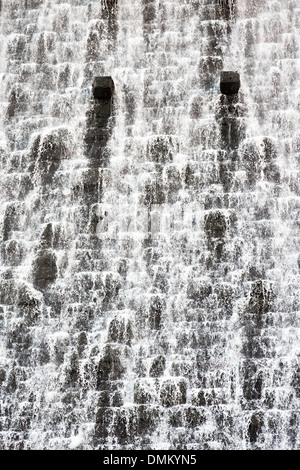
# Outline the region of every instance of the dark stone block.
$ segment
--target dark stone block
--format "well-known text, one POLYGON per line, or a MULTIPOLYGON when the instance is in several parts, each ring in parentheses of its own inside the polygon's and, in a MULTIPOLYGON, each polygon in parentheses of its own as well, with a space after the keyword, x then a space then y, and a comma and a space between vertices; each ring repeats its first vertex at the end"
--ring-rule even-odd
POLYGON ((105 307, 109 305, 113 302, 115 301, 121 287, 119 277, 117 277, 112 273, 107 273, 105 277, 104 286, 103 285, 104 290, 103 307, 105 307))
POLYGON ((277 148, 276 144, 273 140, 268 137, 264 137, 262 144, 264 159, 267 162, 269 162, 273 160, 277 157, 278 151, 277 153, 277 148))
POLYGON ((71 407, 74 408, 77 404, 78 403, 79 395, 77 391, 73 391, 68 391, 67 392, 63 394, 61 401, 66 405, 71 408, 71 407))
POLYGON ((19 365, 21 366, 25 365, 27 366, 30 359, 31 353, 32 341, 32 337, 28 330, 28 327, 24 321, 20 321, 19 323, 14 325, 14 327, 7 332, 7 336, 6 347, 9 349, 13 349, 19 365))
POLYGON ((155 358, 152 363, 149 372, 149 376, 152 377, 158 377, 162 375, 163 375, 165 368, 165 362, 166 364, 165 357, 163 356, 159 356, 155 358))
POLYGON ((0 303, 3 304, 12 305, 16 302, 15 301, 16 290, 14 281, 10 279, 7 279, 7 280, 2 277, 0 281, 0 303))
POLYGON ((110 400, 110 406, 115 407, 119 407, 123 406, 124 402, 123 400, 122 393, 119 391, 114 391, 116 392, 112 393, 110 400))
POLYGON ((203 302, 211 295, 212 291, 212 287, 210 283, 204 280, 199 280, 192 278, 189 282, 187 288, 187 298, 191 299, 197 303, 197 304, 201 304, 203 302))
POLYGON ((98 60, 100 44, 99 35, 98 31, 92 30, 89 33, 87 40, 86 48, 87 52, 86 57, 87 62, 93 62, 98 60))
POLYGON ((227 163, 221 163, 219 167, 219 171, 220 181, 223 185, 224 189, 225 192, 229 192, 230 189, 232 185, 234 174, 231 170, 230 165, 227 163))
POLYGON ((101 100, 109 100, 112 98, 114 90, 114 83, 111 77, 109 76, 105 76, 101 77, 95 77, 93 82, 92 89, 94 98, 101 100))
POLYGON ((192 402, 194 405, 199 406, 206 406, 206 399, 205 392, 203 390, 199 390, 199 391, 195 397, 194 398, 192 402))
POLYGON ((105 2, 102 2, 102 7, 101 16, 103 20, 108 20, 109 28, 108 26, 109 39, 113 41, 116 37, 117 32, 118 28, 117 21, 118 0, 105 0, 105 2))
POLYGON ((66 153, 66 142, 69 136, 65 132, 61 131, 54 131, 54 132, 45 136, 41 143, 39 150, 39 158, 43 166, 49 162, 60 162, 60 161, 66 153))
POLYGON ((142 202, 146 205, 157 204, 164 204, 166 200, 166 194, 162 178, 158 175, 154 174, 153 177, 148 179, 145 184, 142 198, 142 202))
POLYGON ((44 33, 40 33, 39 36, 37 43, 37 63, 41 65, 46 63, 46 52, 47 48, 46 44, 45 35, 44 33))
POLYGON ((112 391, 107 390, 100 392, 100 394, 98 402, 98 406, 101 407, 119 407, 123 405, 123 400, 122 395, 120 391, 112 391))
POLYGON ((241 120, 235 117, 227 117, 220 118, 220 133, 222 141, 223 147, 226 149, 233 149, 231 150, 237 149, 241 140, 243 139, 245 131, 243 124, 241 120))
POLYGON ((225 314, 230 314, 231 316, 235 298, 235 293, 234 289, 231 284, 227 284, 225 283, 223 284, 217 285, 215 290, 218 298, 218 304, 219 306, 225 314))
POLYGON ((86 129, 87 129, 84 139, 87 155, 89 159, 89 166, 98 170, 99 167, 106 167, 109 159, 109 153, 105 148, 110 137, 113 124, 112 112, 113 106, 112 99, 111 99, 114 87, 112 81, 112 86, 110 87, 109 77, 100 77, 99 82, 101 78, 107 79, 108 83, 102 83, 103 87, 97 85, 96 78, 94 82, 95 85, 93 89, 95 100, 91 103, 89 111, 87 113, 86 129))
POLYGON ((133 336, 131 321, 128 319, 114 317, 110 323, 108 331, 108 341, 111 342, 123 343, 129 346, 131 345, 131 340, 133 336))
POLYGON ((24 257, 25 253, 25 248, 21 242, 17 240, 13 239, 8 241, 5 246, 5 251, 3 252, 3 256, 7 264, 8 264, 12 266, 17 266, 21 262, 24 257))
POLYGON ((69 336, 67 335, 64 335, 56 337, 55 341, 54 348, 53 347, 55 361, 56 365, 60 365, 64 362, 65 358, 69 345, 69 336))
POLYGON ((8 119, 13 118, 16 113, 18 110, 18 99, 17 92, 14 90, 11 91, 9 98, 9 104, 7 108, 6 116, 8 119))
POLYGON ((150 23, 151 23, 154 21, 156 12, 155 11, 155 6, 152 2, 152 5, 150 2, 146 4, 143 9, 143 16, 144 22, 145 24, 150 23))
POLYGON ((199 62, 200 78, 201 81, 203 86, 207 89, 209 89, 213 87, 215 82, 215 76, 217 71, 221 70, 223 66, 223 62, 221 58, 212 56, 206 56, 208 57, 201 58, 199 62))
POLYGON ((280 183, 281 176, 280 174, 280 170, 278 166, 272 163, 268 163, 270 164, 265 165, 264 170, 264 175, 266 180, 270 182, 276 183, 280 183))
POLYGON ((260 434, 261 434, 264 423, 263 415, 262 412, 256 412, 252 414, 251 420, 248 429, 248 437, 251 443, 255 443, 258 439, 260 434))
POLYGON ((221 93, 228 95, 237 94, 239 90, 240 86, 240 77, 238 73, 237 72, 227 71, 223 71, 221 72, 220 83, 220 89, 221 93))
POLYGON ((73 352, 69 360, 69 362, 66 368, 65 373, 66 374, 65 381, 65 386, 72 387, 76 386, 79 380, 79 363, 78 356, 76 352, 73 352))
POLYGON ((219 3, 222 7, 226 8, 230 8, 234 6, 235 0, 219 0, 219 3))
POLYGON ((13 230, 18 230, 19 226, 18 222, 19 218, 19 208, 13 203, 9 203, 11 204, 8 204, 5 210, 3 222, 3 241, 7 241, 9 238, 13 230))
POLYGON ((262 374, 261 372, 257 372, 255 364, 249 364, 245 373, 245 379, 243 385, 243 395, 246 400, 257 400, 261 399, 262 395, 263 383, 262 374))
POLYGON ((64 89, 70 86, 71 80, 71 75, 70 68, 69 64, 63 65, 59 73, 58 80, 58 85, 60 89, 64 89))
POLYGON ((180 427, 195 428, 204 423, 205 421, 204 413, 196 407, 190 406, 187 408, 179 409, 177 408, 170 410, 169 419, 170 425, 173 427, 180 427))
POLYGON ((125 117, 126 121, 126 125, 133 125, 135 120, 135 112, 137 103, 136 100, 136 94, 134 91, 130 91, 129 87, 124 86, 123 89, 124 100, 126 108, 125 117))
POLYGON ((141 405, 136 408, 136 427, 138 435, 144 435, 148 433, 152 433, 158 423, 159 416, 159 412, 157 407, 152 407, 141 405))
POLYGON ((252 283, 251 288, 247 310, 247 313, 260 316, 273 310, 274 306, 275 295, 272 288, 272 285, 265 282, 261 280, 259 280, 252 283))
POLYGON ((53 239, 53 228, 52 223, 48 223, 43 229, 40 238, 40 244, 41 248, 50 248, 52 247, 53 239))
POLYGON ((5 369, 1 368, 0 371, 0 383, 5 381, 6 377, 6 373, 5 369))
POLYGON ((20 315, 25 318, 27 324, 31 325, 35 322, 40 312, 41 306, 40 298, 39 300, 33 291, 32 293, 28 286, 24 284, 18 289, 17 298, 17 307, 20 315))
POLYGON ((224 237, 226 231, 227 225, 225 216, 221 211, 217 210, 218 211, 212 211, 208 213, 205 217, 204 222, 204 228, 206 233, 208 237, 212 238, 216 238, 219 239, 224 237))
POLYGON ((42 184, 47 185, 51 183, 55 173, 59 167, 62 159, 70 157, 69 156, 68 142, 72 140, 67 129, 57 129, 41 138, 36 138, 30 151, 29 158, 36 161, 29 167, 30 171, 34 171, 41 179, 42 184))
POLYGON ((150 139, 148 143, 147 148, 147 159, 156 163, 165 164, 171 162, 175 153, 178 152, 179 148, 178 142, 177 142, 170 136, 158 136, 150 139))
POLYGON ((57 276, 57 272, 56 257, 54 253, 50 250, 39 250, 35 259, 33 263, 33 271, 32 269, 33 277, 33 282, 35 287, 39 288, 43 288, 47 287, 49 283, 53 283, 57 276))
POLYGON ((200 425, 204 423, 206 419, 203 412, 199 410, 199 409, 195 407, 190 406, 186 409, 183 409, 183 413, 184 423, 188 428, 195 428, 200 425))
POLYGON ((103 356, 100 360, 98 366, 97 377, 98 381, 97 384, 99 390, 101 387, 101 382, 109 380, 118 380, 122 378, 125 372, 125 368, 120 358, 120 349, 112 347, 111 345, 106 345, 103 356))
POLYGON ((151 329, 160 329, 161 321, 162 314, 165 308, 165 301, 159 297, 154 297, 150 305, 149 312, 149 325, 151 329))
POLYGON ((103 218, 103 216, 99 214, 99 209, 97 204, 94 204, 91 208, 90 212, 88 225, 87 229, 89 233, 96 234, 97 232, 98 225, 103 218))
POLYGON ((179 171, 178 170, 175 166, 171 165, 167 167, 166 167, 164 171, 164 174, 165 184, 167 196, 166 198, 169 203, 175 202, 178 196, 178 192, 182 187, 182 182, 179 171))
POLYGON ((159 417, 159 411, 157 407, 150 407, 143 405, 138 405, 133 407, 109 408, 107 407, 99 408, 96 416, 95 437, 96 445, 98 440, 103 443, 110 434, 116 437, 118 443, 122 445, 133 444, 136 440, 137 436, 142 436, 153 432, 158 423, 159 417))
POLYGON ((135 382, 134 387, 134 402, 137 404, 151 404, 153 401, 153 391, 146 382, 142 380, 139 380, 135 382))
MULTIPOLYGON (((36 9, 40 7, 43 2, 43 0, 25 0, 25 9, 36 9)), ((1 10, 1 1, 0 3, 0 12, 1 10)))
POLYGON ((97 128, 99 128, 106 132, 108 132, 108 131, 104 129, 107 127, 107 117, 111 115, 112 109, 112 104, 110 100, 106 101, 103 97, 103 102, 99 103, 100 102, 96 102, 93 108, 94 116, 95 121, 94 122, 97 126, 97 128))
POLYGON ((97 412, 96 418, 95 433, 95 438, 98 439, 106 439, 108 436, 110 432, 111 424, 113 420, 114 413, 112 408, 104 407, 100 407, 97 412))
POLYGON ((184 427, 184 424, 182 414, 182 410, 181 410, 177 408, 174 410, 171 409, 169 415, 169 425, 176 428, 183 427, 184 427))
POLYGON ((248 325, 245 329, 245 332, 247 339, 243 345, 242 349, 242 353, 248 358, 252 358, 259 359, 266 357, 275 357, 275 345, 274 338, 265 336, 262 337, 259 333, 259 329, 248 325))
POLYGON ((170 379, 163 382, 160 392, 160 400, 163 407, 169 407, 186 403, 187 395, 187 386, 185 380, 174 380, 170 379))
POLYGON ((118 0, 106 0, 106 8, 110 10, 116 9, 118 5, 118 0))
POLYGON ((184 182, 188 187, 192 187, 193 189, 197 188, 197 182, 198 182, 196 174, 198 170, 198 165, 193 162, 188 162, 185 168, 183 178, 184 178, 184 182))
POLYGON ((234 118, 242 118, 245 114, 245 108, 243 103, 241 103, 241 99, 239 98, 238 94, 233 94, 229 95, 221 94, 219 100, 216 110, 216 114, 217 118, 227 117, 234 118))
POLYGON ((296 397, 299 398, 300 398, 300 366, 298 366, 294 372, 293 375, 291 383, 292 387, 295 389, 296 397))
POLYGON ((110 394, 108 390, 106 390, 102 392, 101 391, 99 395, 98 406, 102 408, 105 407, 109 407, 110 405, 110 394))
POLYGON ((48 344, 43 340, 42 340, 39 348, 38 355, 39 360, 41 365, 48 363, 50 360, 50 348, 48 344))
POLYGON ((72 189, 75 198, 83 198, 92 204, 98 202, 98 192, 101 181, 98 176, 98 170, 95 168, 89 168, 87 171, 83 172, 81 177, 81 181, 74 185, 72 189))
MULTIPOLYGON (((134 370, 136 374, 137 377, 141 378, 146 377, 147 373, 147 367, 143 358, 139 357, 136 358, 134 365, 134 370)), ((143 356, 143 351, 141 353, 143 356)))
POLYGON ((80 333, 79 334, 77 339, 78 343, 78 352, 79 356, 81 356, 88 342, 87 340, 87 336, 85 332, 83 331, 80 333))
POLYGON ((14 370, 12 370, 9 374, 8 378, 7 383, 6 389, 7 393, 14 393, 16 390, 18 386, 16 374, 14 370))
POLYGON ((128 263, 127 259, 120 259, 118 262, 118 272, 120 275, 121 276, 125 278, 127 274, 128 268, 128 263))
POLYGON ((83 331, 84 332, 80 332, 78 336, 78 344, 81 346, 85 346, 87 343, 87 337, 85 332, 83 331))

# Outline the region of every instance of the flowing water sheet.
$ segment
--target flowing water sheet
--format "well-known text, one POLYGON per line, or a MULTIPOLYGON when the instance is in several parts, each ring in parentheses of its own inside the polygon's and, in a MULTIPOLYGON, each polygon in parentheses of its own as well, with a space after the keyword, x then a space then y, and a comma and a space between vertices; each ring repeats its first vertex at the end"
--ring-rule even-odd
POLYGON ((66 450, 71 449, 185 449, 196 450, 299 449, 300 349, 300 272, 300 6, 298 0, 2 0, 0 7, 0 449, 66 450), (221 72, 233 72, 233 94, 220 89, 221 72))

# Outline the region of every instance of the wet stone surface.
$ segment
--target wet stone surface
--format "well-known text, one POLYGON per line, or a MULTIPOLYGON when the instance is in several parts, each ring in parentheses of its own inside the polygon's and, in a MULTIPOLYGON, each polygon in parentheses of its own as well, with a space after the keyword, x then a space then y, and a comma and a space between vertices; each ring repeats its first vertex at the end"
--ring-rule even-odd
POLYGON ((1 401, 0 449, 151 449, 165 446, 170 449, 236 449, 297 448, 299 441, 299 418, 296 412, 299 395, 298 345, 299 277, 298 215, 299 207, 297 73, 299 8, 296 1, 255 0, 239 6, 239 15, 235 15, 235 2, 228 0, 160 0, 136 0, 133 10, 130 0, 100 2, 23 0, 6 3, 0 0, 2 77, 1 86, 3 125, 0 147, 1 177, 1 207, 0 338, 3 343, 0 372, 1 401), (220 73, 234 58, 240 65, 240 87, 230 88, 220 89, 220 73), (158 227, 161 214, 171 218, 158 227))
POLYGON ((105 348, 103 357, 100 360, 98 366, 97 378, 98 382, 98 387, 100 390, 102 384, 107 381, 114 381, 123 378, 126 370, 122 360, 121 349, 115 346, 107 345, 105 348))
POLYGON ((220 92, 226 95, 230 95, 237 94, 239 90, 240 86, 240 77, 238 72, 233 72, 223 71, 221 72, 220 81, 220 92))
POLYGON ((56 255, 50 250, 39 250, 33 263, 32 269, 33 279, 34 286, 40 289, 46 288, 49 284, 55 282, 57 275, 57 270, 56 255))
POLYGON ((95 77, 93 81, 92 87, 92 91, 94 98, 103 101, 107 101, 111 100, 112 97, 114 92, 114 83, 111 77, 107 76, 103 77, 95 77))

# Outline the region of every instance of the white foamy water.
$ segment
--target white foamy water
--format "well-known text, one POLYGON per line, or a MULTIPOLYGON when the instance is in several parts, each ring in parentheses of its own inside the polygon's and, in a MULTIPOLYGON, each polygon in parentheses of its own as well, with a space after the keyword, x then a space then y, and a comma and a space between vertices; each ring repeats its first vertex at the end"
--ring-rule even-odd
POLYGON ((223 2, 208 0, 148 0, 90 1, 5 0, 0 10, 0 147, 1 159, 0 372, 1 404, 0 449, 299 449, 300 345, 299 312, 299 214, 300 84, 299 79, 300 9, 296 1, 266 0, 223 2), (96 102, 91 91, 94 76, 112 76, 115 88, 112 103, 96 102), (220 94, 220 71, 238 71, 242 85, 238 94, 230 97, 220 94))

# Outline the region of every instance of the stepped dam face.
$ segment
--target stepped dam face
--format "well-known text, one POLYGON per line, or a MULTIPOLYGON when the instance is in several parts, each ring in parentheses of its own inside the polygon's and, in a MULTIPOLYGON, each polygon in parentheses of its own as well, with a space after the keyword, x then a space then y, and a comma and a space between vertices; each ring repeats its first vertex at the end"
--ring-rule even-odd
POLYGON ((300 449, 300 6, 298 0, 0 0, 0 450, 97 450, 118 449, 257 450, 300 449))

